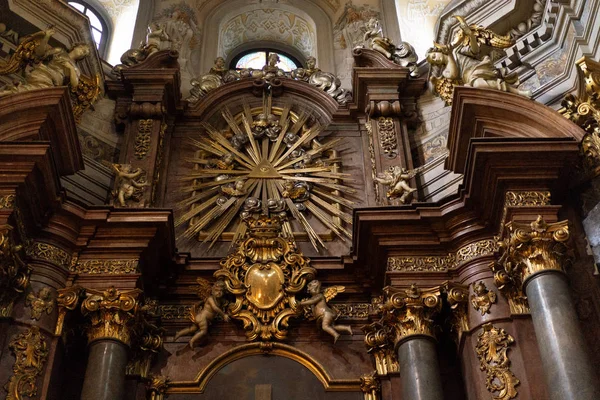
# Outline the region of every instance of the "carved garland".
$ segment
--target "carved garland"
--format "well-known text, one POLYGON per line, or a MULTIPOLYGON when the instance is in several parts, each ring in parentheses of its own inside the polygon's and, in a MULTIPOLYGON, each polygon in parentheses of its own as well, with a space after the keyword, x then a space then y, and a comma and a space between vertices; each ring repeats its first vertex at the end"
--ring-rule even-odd
POLYGON ((398 154, 397 149, 398 144, 396 135, 394 119, 387 117, 379 117, 378 122, 377 120, 380 145, 386 157, 391 159, 396 158, 398 154))
POLYGON ((151 136, 154 120, 152 119, 140 119, 138 122, 138 130, 135 138, 134 145, 134 154, 137 159, 140 160, 144 159, 148 153, 150 149, 151 141, 151 136))

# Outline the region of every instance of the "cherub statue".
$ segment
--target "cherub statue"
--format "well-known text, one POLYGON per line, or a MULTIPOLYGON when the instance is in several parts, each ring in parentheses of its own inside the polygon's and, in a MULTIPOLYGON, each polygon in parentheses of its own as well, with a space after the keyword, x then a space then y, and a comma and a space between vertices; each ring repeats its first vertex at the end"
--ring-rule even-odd
POLYGON ((306 61, 306 68, 298 68, 290 72, 290 75, 293 79, 307 81, 309 80, 310 76, 321 70, 316 67, 316 58, 312 56, 309 56, 306 61))
POLYGON ((225 194, 229 195, 233 197, 239 197, 243 196, 248 193, 246 187, 245 189, 245 185, 246 179, 239 179, 232 183, 226 184, 221 187, 221 192, 225 194))
POLYGON ((308 200, 310 196, 309 188, 306 182, 297 182, 286 180, 283 184, 283 190, 281 194, 283 198, 288 198, 296 202, 300 202, 308 200))
POLYGON ((345 290, 345 286, 334 286, 321 290, 321 283, 317 280, 313 280, 307 284, 307 292, 313 296, 298 303, 302 307, 310 306, 309 319, 321 320, 321 329, 334 337, 334 344, 339 338, 341 333, 353 334, 351 327, 348 325, 336 325, 334 322, 340 313, 328 305, 328 301, 332 299, 339 293, 345 290))
POLYGON ((438 66, 438 70, 432 70, 430 81, 433 92, 442 98, 448 106, 452 104, 454 87, 463 85, 478 88, 489 88, 521 95, 527 97, 531 96, 530 91, 518 89, 519 82, 517 74, 508 74, 502 69, 496 68, 489 56, 482 50, 482 45, 502 49, 512 46, 515 42, 508 36, 500 36, 490 30, 480 26, 467 24, 461 16, 454 16, 459 22, 459 28, 449 45, 434 43, 434 47, 428 50, 426 57, 427 61, 433 66, 438 66))
POLYGON ((225 322, 230 322, 230 317, 223 311, 227 306, 227 302, 224 297, 226 287, 223 281, 217 281, 211 286, 207 280, 199 277, 197 281, 199 285, 198 294, 202 300, 191 308, 190 318, 193 324, 189 327, 181 330, 176 333, 174 340, 176 340, 183 336, 193 335, 189 342, 190 348, 193 348, 195 343, 207 335, 208 327, 214 318, 219 314, 225 322))
POLYGON ((385 185, 390 186, 386 194, 387 198, 391 200, 398 198, 401 203, 405 204, 408 197, 417 190, 409 186, 407 182, 408 180, 413 178, 421 169, 408 170, 399 166, 390 166, 388 170, 381 174, 379 174, 374 179, 378 182, 385 185))
POLYGON ((473 287, 474 292, 471 296, 471 303, 476 310, 480 311, 481 315, 488 314, 492 304, 496 302, 497 296, 493 291, 488 290, 483 281, 478 281, 480 282, 475 283, 473 287))
POLYGON ((134 200, 139 201, 134 198, 135 190, 137 189, 141 189, 146 186, 150 185, 146 182, 135 181, 145 172, 140 168, 131 169, 133 168, 130 164, 110 164, 116 175, 115 184, 116 189, 112 191, 113 197, 117 199, 118 203, 121 207, 126 207, 126 201, 133 198, 134 200))
POLYGON ((279 56, 275 53, 270 53, 268 58, 267 63, 262 69, 262 78, 267 81, 277 77, 281 77, 285 76, 285 72, 280 68, 276 66, 280 61, 279 56))
POLYGON ((54 300, 51 295, 52 293, 51 289, 47 287, 44 287, 38 291, 37 295, 33 292, 28 293, 26 300, 26 305, 31 308, 31 318, 36 320, 40 319, 43 312, 46 312, 46 314, 50 314, 52 312, 54 304, 54 300))
POLYGON ((418 72, 417 63, 418 57, 413 47, 408 42, 402 42, 397 46, 387 37, 383 36, 382 28, 380 22, 377 18, 371 18, 366 25, 367 30, 364 35, 364 41, 369 44, 372 49, 377 51, 400 66, 407 67, 410 69, 410 75, 414 77, 418 77, 418 72))
POLYGON ((24 82, 6 86, 0 93, 0 97, 15 93, 23 92, 36 89, 48 88, 58 86, 68 85, 72 88, 78 88, 81 72, 76 63, 91 54, 89 46, 85 44, 76 44, 68 51, 61 47, 53 47, 49 45, 48 41, 55 32, 52 27, 46 30, 29 36, 24 39, 15 51, 8 62, 0 65, 0 75, 12 74, 21 71, 24 82))

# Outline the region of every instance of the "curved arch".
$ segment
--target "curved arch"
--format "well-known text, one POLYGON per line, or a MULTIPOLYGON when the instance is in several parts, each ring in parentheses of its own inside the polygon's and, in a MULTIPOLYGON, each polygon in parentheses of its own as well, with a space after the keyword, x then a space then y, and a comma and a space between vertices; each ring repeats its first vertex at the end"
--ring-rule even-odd
POLYGON ((570 138, 580 142, 584 134, 583 130, 551 108, 525 97, 496 90, 486 89, 477 89, 463 86, 455 88, 448 140, 449 157, 446 161, 446 168, 458 173, 464 173, 469 146, 472 138, 552 138, 561 139, 570 138))
POLYGON ((263 51, 261 50, 268 49, 290 55, 302 66, 306 66, 306 56, 293 47, 278 42, 268 41, 251 41, 243 44, 231 50, 226 59, 226 65, 230 65, 232 61, 242 53, 252 50, 263 51))
POLYGON ((67 4, 72 2, 80 4, 90 9, 91 12, 97 16, 103 26, 103 30, 102 34, 103 38, 98 47, 98 51, 103 60, 107 57, 112 41, 114 29, 114 24, 108 12, 98 0, 67 0, 67 4))
MULTIPOLYGON (((203 5, 199 16, 203 17, 201 24, 203 29, 202 48, 202 52, 203 56, 201 62, 200 71, 204 72, 210 69, 215 58, 220 55, 218 53, 219 34, 222 22, 227 20, 232 14, 231 10, 235 10, 239 15, 239 10, 260 7, 257 5, 249 6, 246 0, 234 0, 226 2, 211 0, 203 5), (205 22, 210 20, 210 24, 205 22)), ((279 3, 273 3, 271 8, 289 11, 301 16, 304 16, 312 20, 316 29, 316 54, 311 54, 317 57, 319 66, 323 70, 335 73, 335 64, 332 56, 333 52, 333 24, 331 18, 327 12, 313 2, 308 1, 302 3, 302 8, 296 7, 289 4, 284 5, 279 3)))
POLYGON ((291 346, 280 343, 272 343, 269 349, 265 350, 262 343, 248 343, 230 350, 217 357, 200 372, 193 381, 171 381, 166 393, 203 393, 210 380, 225 366, 237 360, 250 356, 268 354, 287 358, 298 363, 308 369, 322 384, 326 391, 356 392, 360 390, 360 379, 332 379, 323 366, 306 353, 291 346))

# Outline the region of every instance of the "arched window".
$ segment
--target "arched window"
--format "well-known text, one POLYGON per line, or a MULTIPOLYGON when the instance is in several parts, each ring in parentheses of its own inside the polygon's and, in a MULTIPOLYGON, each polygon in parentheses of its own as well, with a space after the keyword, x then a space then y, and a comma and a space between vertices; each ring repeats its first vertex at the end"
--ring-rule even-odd
POLYGON ((293 56, 283 52, 270 49, 252 49, 241 53, 232 59, 230 66, 231 69, 243 69, 247 68, 260 69, 266 65, 269 55, 275 53, 279 56, 280 62, 276 65, 284 71, 288 72, 294 69, 302 67, 301 63, 293 56))
POLYGON ((97 48, 101 56, 104 56, 107 44, 108 34, 108 28, 106 23, 100 14, 86 3, 81 1, 69 1, 68 4, 89 18, 90 22, 92 35, 97 48))

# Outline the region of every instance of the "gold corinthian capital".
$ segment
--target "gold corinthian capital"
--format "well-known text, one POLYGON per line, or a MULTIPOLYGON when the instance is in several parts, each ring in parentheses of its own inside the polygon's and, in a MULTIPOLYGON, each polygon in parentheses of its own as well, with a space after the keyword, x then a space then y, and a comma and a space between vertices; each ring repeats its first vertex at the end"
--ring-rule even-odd
POLYGON ((506 294, 511 294, 523 293, 525 283, 536 275, 550 271, 563 271, 563 264, 566 258, 567 248, 566 243, 570 237, 567 220, 550 224, 546 223, 542 217, 538 216, 536 220, 530 224, 511 223, 507 224, 505 238, 498 241, 499 259, 492 264, 496 286, 506 294))
POLYGON ((121 342, 127 345, 131 345, 131 338, 136 321, 136 315, 140 307, 139 301, 142 291, 137 289, 122 291, 112 287, 103 291, 91 289, 87 289, 87 297, 83 300, 81 308, 83 315, 89 317, 89 324, 87 332, 89 343, 101 339, 113 339, 121 342))
POLYGON ((434 316, 441 311, 442 306, 442 302, 440 294, 440 287, 422 290, 413 284, 409 289, 400 289, 389 287, 384 288, 387 300, 383 306, 384 312, 383 321, 392 327, 394 334, 394 345, 397 347, 401 342, 410 337, 415 335, 424 336, 435 338, 435 325, 433 319, 434 316))

